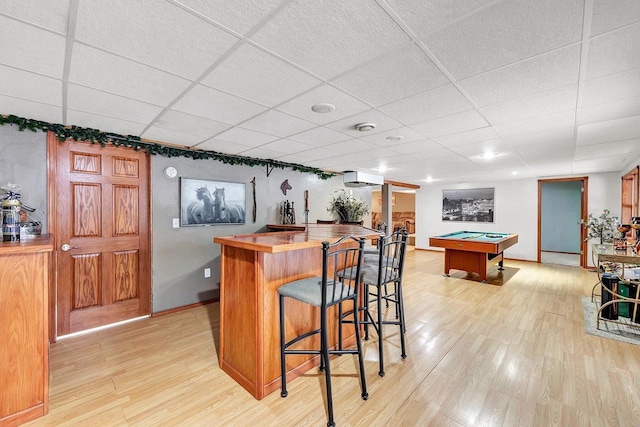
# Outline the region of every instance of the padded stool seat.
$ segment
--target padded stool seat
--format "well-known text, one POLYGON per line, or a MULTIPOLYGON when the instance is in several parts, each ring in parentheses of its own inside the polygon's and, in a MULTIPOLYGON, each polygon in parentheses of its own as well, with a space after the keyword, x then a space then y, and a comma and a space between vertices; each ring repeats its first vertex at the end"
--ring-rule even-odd
POLYGON ((354 315, 354 330, 356 341, 356 349, 343 349, 340 316, 342 312, 342 303, 350 301, 357 310, 358 305, 364 240, 346 236, 334 243, 322 242, 322 276, 304 278, 284 284, 278 288, 280 317, 281 394, 285 398, 288 394, 286 386, 287 376, 286 355, 320 355, 319 369, 325 372, 325 377, 327 398, 328 426, 335 426, 333 407, 330 365, 330 355, 354 354, 358 355, 359 376, 361 384, 361 396, 364 401, 368 399, 359 319, 354 315), (320 325, 315 329, 303 332, 291 338, 286 338, 285 299, 292 299, 318 308, 320 313, 320 325), (330 349, 328 321, 329 309, 337 305, 338 312, 336 320, 339 331, 339 341, 336 349, 330 349), (291 348, 294 344, 304 342, 315 334, 320 336, 319 348, 301 348, 301 344, 291 348))

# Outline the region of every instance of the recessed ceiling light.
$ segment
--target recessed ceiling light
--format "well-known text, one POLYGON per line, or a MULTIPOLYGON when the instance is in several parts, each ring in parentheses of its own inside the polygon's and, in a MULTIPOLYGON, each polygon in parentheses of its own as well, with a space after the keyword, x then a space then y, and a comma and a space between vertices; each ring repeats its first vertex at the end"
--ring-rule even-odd
POLYGON ((399 141, 405 138, 402 136, 388 136, 387 135, 386 140, 393 141, 399 141))
POLYGON ((424 180, 428 183, 433 182, 433 178, 430 176, 426 176, 428 177, 424 180))
POLYGON ((518 171, 512 171, 512 175, 518 175, 518 171))
POLYGON ((497 154, 489 151, 490 152, 486 152, 480 156, 481 158, 489 160, 494 158, 498 156, 497 154))
POLYGON ((335 111, 336 107, 334 105, 327 103, 318 103, 320 104, 316 104, 311 107, 312 111, 316 112, 317 113, 329 113, 335 111))
POLYGON ((374 129, 375 129, 376 126, 375 123, 370 123, 366 122, 368 123, 360 123, 355 125, 355 129, 362 132, 370 131, 374 129))

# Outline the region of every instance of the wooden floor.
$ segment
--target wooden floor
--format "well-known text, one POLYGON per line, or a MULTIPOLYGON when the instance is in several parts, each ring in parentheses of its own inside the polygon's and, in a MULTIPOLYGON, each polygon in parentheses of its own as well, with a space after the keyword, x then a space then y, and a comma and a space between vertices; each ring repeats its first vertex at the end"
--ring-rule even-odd
MULTIPOLYGON (((442 252, 412 251, 408 253, 404 284, 408 329, 408 359, 400 359, 398 333, 391 327, 385 344, 387 365, 385 378, 377 376, 376 338, 366 343, 366 366, 370 400, 361 400, 354 356, 342 356, 332 361, 336 421, 339 426, 595 426, 640 426, 640 347, 584 334, 581 296, 590 294, 596 274, 579 268, 506 260, 503 274, 491 268, 487 284, 461 279, 466 274, 455 271, 450 279, 442 276, 442 252)), ((29 424, 35 426, 129 426, 326 426, 322 376, 315 369, 290 383, 288 398, 282 399, 277 391, 258 402, 219 369, 217 361, 218 303, 60 341, 51 347, 50 414, 29 424)))

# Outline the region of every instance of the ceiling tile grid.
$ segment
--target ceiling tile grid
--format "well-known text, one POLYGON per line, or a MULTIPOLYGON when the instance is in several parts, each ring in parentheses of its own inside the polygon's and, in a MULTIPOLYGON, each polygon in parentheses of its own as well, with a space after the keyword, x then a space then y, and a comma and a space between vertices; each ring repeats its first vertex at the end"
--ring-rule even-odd
POLYGON ((640 3, 636 0, 375 0, 350 1, 330 0, 198 0, 79 2, 77 10, 69 0, 0 1, 0 113, 141 136, 151 140, 234 154, 277 159, 332 170, 361 170, 420 185, 427 176, 449 183, 620 170, 640 152, 640 3), (322 115, 310 110, 315 103, 332 103, 336 110, 322 115), (372 123, 376 126, 366 133, 355 129, 358 123, 372 123), (491 161, 484 156, 489 149, 500 154, 491 161))

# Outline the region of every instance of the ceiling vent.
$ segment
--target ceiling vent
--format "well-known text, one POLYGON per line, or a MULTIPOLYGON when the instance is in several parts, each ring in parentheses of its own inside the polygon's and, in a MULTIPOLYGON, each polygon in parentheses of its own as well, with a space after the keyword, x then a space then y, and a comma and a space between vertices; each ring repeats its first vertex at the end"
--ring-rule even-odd
POLYGON ((344 185, 348 187, 361 187, 383 185, 384 183, 384 177, 355 171, 348 171, 344 173, 344 185))

